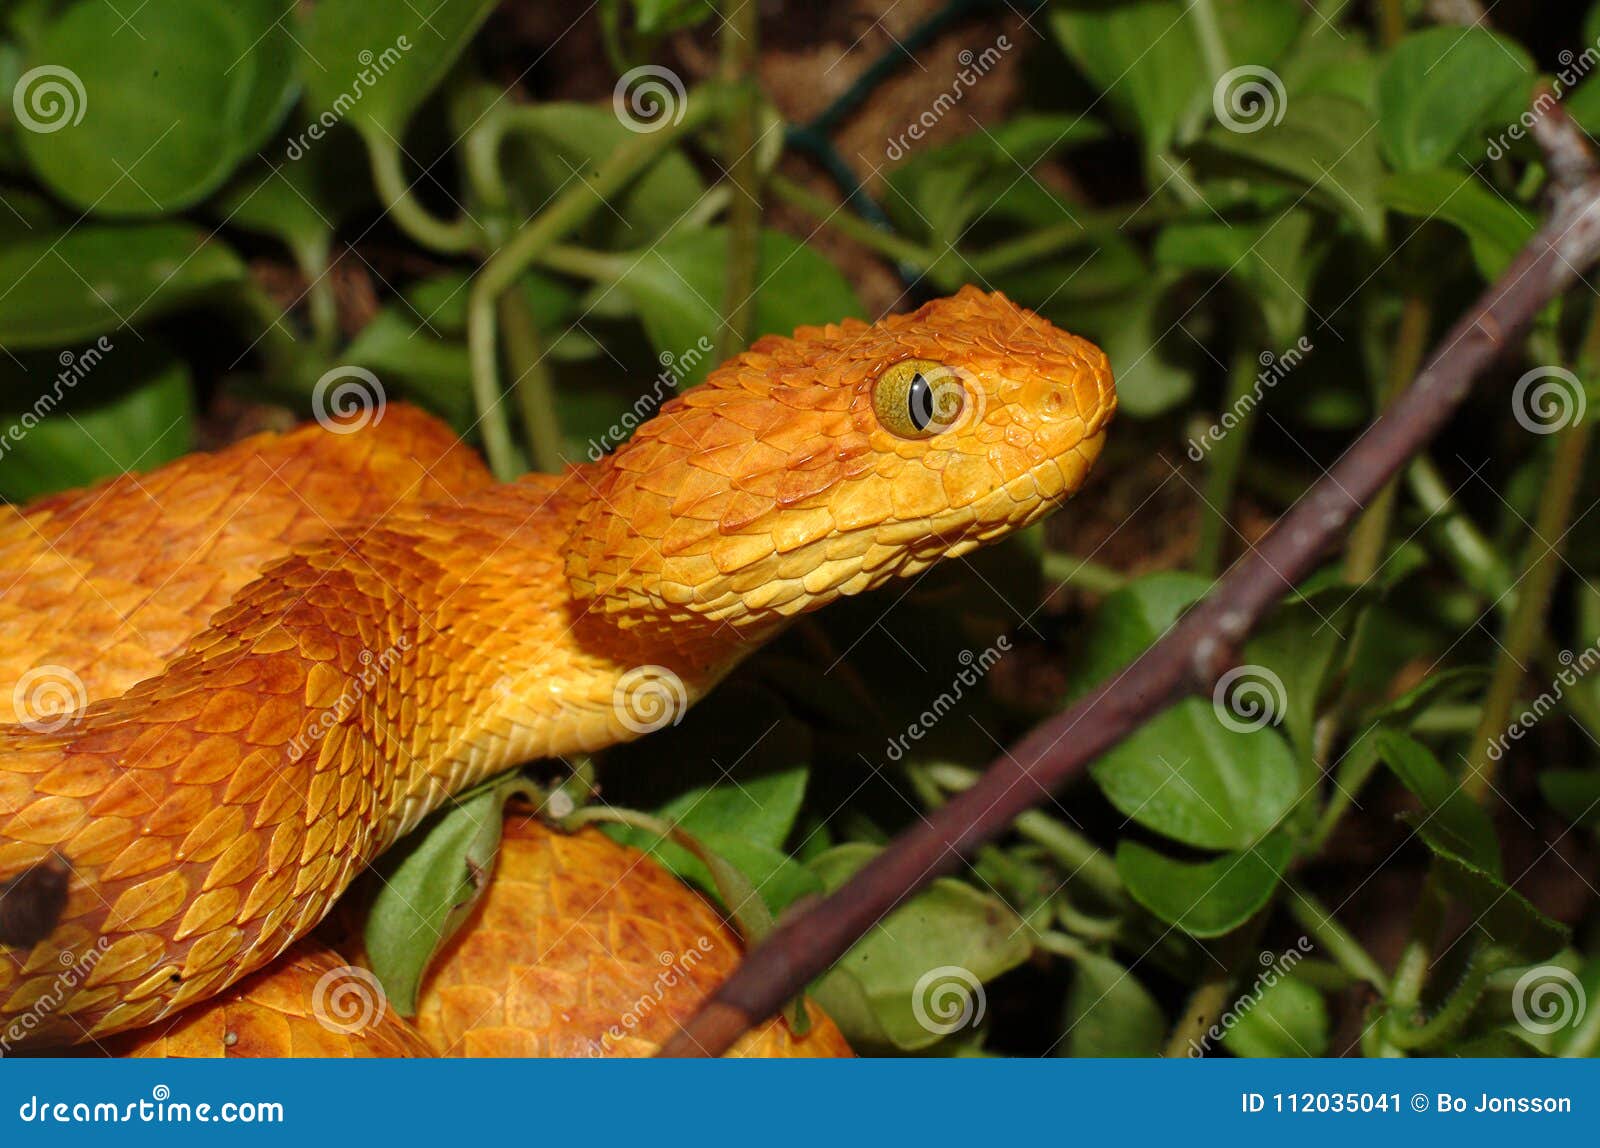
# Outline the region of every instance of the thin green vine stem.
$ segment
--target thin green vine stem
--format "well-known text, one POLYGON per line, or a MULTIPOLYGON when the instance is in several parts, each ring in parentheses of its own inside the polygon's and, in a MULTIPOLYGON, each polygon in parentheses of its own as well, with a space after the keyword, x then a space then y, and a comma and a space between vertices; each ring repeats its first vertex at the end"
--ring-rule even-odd
POLYGON ((1507 957, 1492 946, 1483 946, 1474 952, 1460 981, 1440 1008, 1422 1024, 1394 1024, 1389 1026, 1386 1035, 1390 1043, 1406 1051, 1423 1050, 1447 1040, 1459 1032, 1476 1008, 1491 974, 1507 965, 1507 957))
MULTIPOLYGON (((1431 318, 1431 306, 1421 295, 1410 295, 1404 302, 1387 371, 1376 396, 1378 408, 1384 410, 1396 395, 1419 373, 1426 350, 1431 318)), ((1344 566, 1345 580, 1357 584, 1365 584, 1380 569, 1392 519, 1398 490, 1397 481, 1391 480, 1362 514, 1351 533, 1344 566)))
POLYGON ((493 472, 504 481, 516 476, 516 454, 506 415, 497 362, 497 302, 526 269, 593 214, 603 202, 616 194, 686 133, 698 129, 721 108, 721 90, 707 86, 689 93, 682 117, 649 133, 639 134, 622 144, 605 160, 593 177, 563 194, 501 248, 475 276, 469 293, 467 326, 473 390, 486 454, 493 472))
POLYGON ((1187 12, 1192 20, 1211 83, 1216 83, 1228 70, 1230 61, 1212 0, 1189 0, 1187 12))
POLYGON ((464 216, 452 221, 442 220, 426 209, 416 198, 404 174, 402 151, 398 140, 379 127, 362 132, 375 185, 390 217, 400 229, 421 245, 439 253, 454 254, 472 251, 482 240, 481 232, 473 221, 464 216))
POLYGON ((1047 582, 1063 586, 1069 586, 1099 594, 1110 594, 1128 583, 1128 576, 1108 566, 1067 553, 1045 550, 1041 560, 1041 576, 1047 582))
POLYGON ((1220 568, 1231 506, 1253 423, 1254 406, 1247 406, 1243 401, 1256 385, 1258 370, 1256 357, 1243 348, 1236 352, 1230 370, 1224 409, 1236 413, 1237 424, 1211 449, 1199 538, 1194 564, 1196 571, 1203 575, 1213 575, 1220 568))
POLYGON ((1493 787, 1497 761, 1492 749, 1508 727, 1528 663, 1534 659, 1545 636, 1545 622, 1554 585, 1561 570, 1564 544, 1592 435, 1592 424, 1581 418, 1558 433, 1551 465, 1538 502, 1517 602, 1499 646, 1480 721, 1469 747, 1463 790, 1475 801, 1483 802, 1493 787))
MULTIPOLYGON (((1019 835, 1041 846, 1076 879, 1080 879, 1110 905, 1120 907, 1129 903, 1126 891, 1113 859, 1086 837, 1042 811, 1031 810, 1016 818, 1014 829, 1019 835)), ((924 772, 934 783, 947 792, 961 792, 976 784, 980 774, 964 767, 941 763, 927 766, 924 772)))
MULTIPOLYGON (((1497 757, 1492 750, 1511 723, 1512 710, 1530 661, 1534 660, 1545 638, 1546 618, 1554 586, 1563 564, 1564 545, 1592 437, 1592 422, 1580 416, 1557 432, 1549 471, 1542 486, 1518 585, 1521 591, 1501 639, 1477 730, 1469 746, 1463 789, 1473 800, 1482 803, 1493 788, 1497 757)), ((1579 360, 1579 369, 1588 377, 1600 362, 1600 310, 1592 317, 1579 360)))
POLYGON ((1389 980, 1374 958, 1319 900, 1298 884, 1291 882, 1287 887, 1288 898, 1287 907, 1291 914, 1307 933, 1340 968, 1351 976, 1371 985, 1381 993, 1389 992, 1389 980))
POLYGON ((779 173, 774 173, 768 178, 767 186, 774 196, 802 210, 865 247, 889 258, 925 271, 936 261, 934 255, 926 248, 869 222, 848 209, 817 194, 779 173))
POLYGON ((561 431, 553 381, 544 356, 538 329, 523 292, 514 288, 501 297, 499 308, 507 361, 513 372, 512 384, 524 429, 524 437, 534 469, 547 473, 558 473, 564 465, 561 431))
POLYGON ((1464 582, 1474 591, 1499 605, 1508 614, 1514 607, 1516 597, 1507 563, 1456 502, 1440 472, 1426 454, 1416 457, 1406 471, 1406 483, 1409 493, 1431 522, 1438 524, 1436 534, 1446 556, 1464 582))
POLYGON ((723 165, 733 191, 728 218, 729 244, 722 304, 722 321, 716 342, 719 361, 743 351, 753 321, 758 272, 762 190, 757 151, 759 101, 754 76, 758 47, 759 25, 757 0, 723 0, 724 20, 719 34, 722 78, 728 89, 722 125, 723 165))

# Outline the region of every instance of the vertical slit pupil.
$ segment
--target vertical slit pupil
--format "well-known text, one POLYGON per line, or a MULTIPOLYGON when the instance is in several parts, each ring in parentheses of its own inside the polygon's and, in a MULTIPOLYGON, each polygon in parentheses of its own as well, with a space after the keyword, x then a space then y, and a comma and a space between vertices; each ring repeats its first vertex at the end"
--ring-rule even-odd
POLYGON ((931 387, 922 373, 918 371, 913 377, 908 394, 908 412, 912 425, 919 431, 924 430, 933 420, 933 395, 931 387))

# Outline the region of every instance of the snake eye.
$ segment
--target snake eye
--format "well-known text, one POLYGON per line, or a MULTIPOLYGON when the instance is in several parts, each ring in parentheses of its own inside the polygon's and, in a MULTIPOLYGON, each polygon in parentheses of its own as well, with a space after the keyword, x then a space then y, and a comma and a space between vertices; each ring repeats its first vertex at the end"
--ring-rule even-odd
POLYGON ((949 429, 959 417, 965 405, 966 393, 961 381, 950 368, 930 360, 912 359, 899 362, 887 369, 876 382, 873 394, 874 410, 881 424, 893 433, 905 438, 928 438, 949 429))

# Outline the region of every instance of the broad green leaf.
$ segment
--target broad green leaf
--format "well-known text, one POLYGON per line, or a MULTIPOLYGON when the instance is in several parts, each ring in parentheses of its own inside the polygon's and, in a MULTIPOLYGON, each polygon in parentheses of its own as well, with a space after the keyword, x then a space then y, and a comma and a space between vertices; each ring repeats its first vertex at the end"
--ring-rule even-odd
MULTIPOLYGON (((1028 212, 1018 201, 1005 199, 1019 189, 1039 190, 1026 174, 1054 152, 1103 138, 1105 130, 1098 122, 1084 116, 1026 114, 994 127, 981 128, 946 145, 918 149, 888 174, 885 207, 906 233, 927 238, 938 249, 957 243, 979 219, 1017 216, 1028 212)), ((1070 219, 1069 209, 1057 206, 1049 196, 1048 217, 1029 221, 1040 223, 1070 219)), ((891 143, 890 159, 897 159, 895 144, 891 143)))
POLYGON ((410 320, 405 307, 385 307, 352 341, 340 358, 345 362, 372 370, 384 379, 393 380, 411 398, 446 420, 461 433, 465 433, 476 424, 476 409, 470 389, 471 368, 467 347, 463 340, 439 338, 410 320))
POLYGON ((124 226, 85 224, 64 232, 54 232, 0 249, 0 345, 10 348, 47 347, 68 344, 129 325, 145 323, 200 299, 213 299, 222 289, 245 278, 246 267, 236 254, 198 229, 174 222, 124 226))
MULTIPOLYGON (((1145 0, 1105 3, 1094 0, 1071 0, 1051 8, 1051 30, 1069 57, 1145 140, 1147 154, 1164 150, 1190 121, 1213 115, 1214 84, 1207 70, 1192 5, 1174 0, 1145 0)), ((1270 68, 1292 42, 1305 12, 1294 0, 1216 0, 1211 6, 1230 68, 1236 66, 1258 72, 1270 68)))
MULTIPOLYGON (((808 777, 806 768, 796 769, 689 790, 656 811, 656 815, 689 833, 744 874, 775 913, 802 894, 815 891, 818 884, 782 851, 800 808, 808 777)), ((649 851, 672 872, 711 893, 716 893, 712 876, 702 863, 677 843, 660 841, 640 829, 610 826, 605 830, 616 839, 649 851)))
MULTIPOLYGON (((1191 846, 1222 850, 1244 850, 1275 828, 1300 794, 1295 756, 1275 729, 1230 715, 1226 725, 1210 700, 1188 699, 1152 720, 1091 765, 1092 776, 1113 805, 1134 821, 1191 846)), ((1080 694, 1120 670, 1164 632, 1209 587, 1207 580, 1188 575, 1162 574, 1140 579, 1108 597, 1102 604, 1078 661, 1074 682, 1080 694)))
POLYGON ((1251 132, 1236 132, 1218 124, 1205 138, 1210 148, 1291 179, 1309 191, 1310 197, 1347 216, 1368 239, 1377 244, 1383 239, 1384 221, 1378 198, 1382 174, 1373 115, 1358 103, 1335 96, 1310 95, 1286 102, 1282 121, 1251 132))
POLYGON ((1131 839, 1118 843, 1116 865, 1134 899, 1156 916, 1198 938, 1219 937, 1236 929, 1267 904, 1276 888, 1291 857, 1292 847, 1286 834, 1277 831, 1246 851, 1226 854, 1206 862, 1184 862, 1171 859, 1131 839))
POLYGON ((1069 313, 1058 312, 1055 316, 1074 330, 1096 340, 1109 356, 1116 381, 1120 413, 1136 418, 1153 418, 1182 404, 1194 390, 1195 374, 1190 358, 1195 346, 1179 327, 1180 309, 1175 312, 1167 305, 1169 291, 1177 279, 1177 274, 1157 272, 1148 276, 1147 282, 1132 293, 1076 307, 1069 313))
POLYGON ((1059 3, 1050 10, 1050 25, 1054 36, 1073 63, 1103 94, 1125 123, 1139 132, 1150 154, 1165 149, 1173 140, 1187 111, 1208 93, 1204 65, 1186 18, 1185 6, 1175 0, 1136 0, 1118 4, 1059 3))
POLYGON ((381 140, 401 140, 407 122, 445 75, 495 5, 495 0, 425 0, 425 4, 375 3, 370 0, 319 0, 306 18, 298 38, 307 59, 302 66, 310 110, 317 116, 349 121, 357 130, 381 140))
MULTIPOLYGON (((721 323, 720 315, 729 233, 721 227, 680 233, 656 244, 630 265, 618 283, 634 302, 656 351, 683 359, 698 348, 713 346, 721 323)), ((812 248, 787 235, 768 230, 761 233, 753 335, 792 332, 798 325, 834 322, 861 314, 861 307, 848 281, 828 260, 812 248)), ((680 381, 680 387, 700 381, 715 363, 704 352, 680 381)))
POLYGON ((1480 274, 1489 282, 1497 278, 1534 233, 1535 222, 1527 212, 1486 187, 1472 174, 1446 168, 1392 174, 1384 181, 1381 194, 1385 206, 1419 219, 1439 219, 1460 229, 1467 236, 1480 274))
MULTIPOLYGON (((858 1047, 884 1051, 925 1049, 946 1037, 980 1024, 988 1010, 984 983, 1025 961, 1032 949, 1019 918, 999 900, 956 880, 940 879, 875 925, 814 988, 816 997, 858 1047)), ((835 847, 810 864, 829 892, 839 887, 878 851, 873 847, 855 844, 835 847)))
POLYGON ((1326 1055, 1330 1038, 1330 1023, 1326 1003, 1318 989, 1293 976, 1283 976, 1254 994, 1236 1002, 1230 1011, 1235 1020, 1225 1031, 1222 1040, 1225 1047, 1236 1056, 1256 1058, 1319 1057, 1326 1055))
POLYGON ((1375 111, 1380 61, 1361 38, 1345 35, 1334 28, 1319 26, 1283 61, 1280 73, 1290 100, 1304 96, 1325 95, 1343 97, 1375 111))
POLYGON ((1425 815, 1418 830, 1430 841, 1438 841, 1496 878, 1501 875, 1501 860, 1498 840, 1488 813, 1461 789, 1461 784, 1447 772, 1428 748, 1411 737, 1392 729, 1381 729, 1376 736, 1376 747, 1380 758, 1424 805, 1425 815))
POLYGON ((1062 1039, 1055 1047, 1056 1054, 1077 1057, 1154 1057, 1160 1055, 1167 1025, 1161 1008, 1131 970, 1109 957, 1090 953, 1076 959, 1062 1020, 1062 1039))
POLYGON ((188 370, 183 361, 153 341, 140 342, 130 335, 120 341, 105 336, 81 349, 57 354, 30 354, 20 362, 0 358, 0 496, 14 503, 116 477, 131 470, 149 471, 192 450, 194 403, 188 370))
MULTIPOLYGON (((1520 103, 1536 70, 1530 58, 1519 45, 1481 26, 1429 28, 1406 36, 1391 52, 1379 78, 1378 101, 1380 131, 1384 154, 1395 168, 1404 172, 1435 167, 1452 160, 1474 130, 1492 118, 1502 118, 1509 96, 1520 103)), ((1476 163, 1482 150, 1473 148, 1469 161, 1476 163)))
POLYGON ((52 25, 29 56, 30 69, 39 69, 29 90, 44 93, 43 84, 56 83, 55 103, 40 102, 20 138, 27 159, 42 181, 73 206, 107 215, 150 216, 187 207, 214 191, 280 122, 294 95, 296 83, 287 26, 292 0, 237 0, 224 6, 201 0, 151 0, 128 15, 98 0, 79 0, 52 25))
POLYGON ((364 933, 365 951, 391 1005, 402 1017, 414 1014, 417 994, 430 961, 465 921, 488 885, 500 844, 506 801, 525 786, 515 775, 464 795, 428 818, 384 856, 378 868, 382 876, 367 917, 364 933))
MULTIPOLYGON (((531 126, 529 131, 518 133, 505 143, 505 164, 519 208, 529 214, 539 211, 559 194, 576 186, 574 172, 592 173, 618 146, 637 138, 609 108, 574 103, 548 103, 527 109, 519 123, 531 126)), ((602 249, 644 249, 697 204, 706 188, 696 169, 680 149, 670 149, 591 217, 575 240, 602 249)))
POLYGON ((1203 222, 1174 224, 1161 232, 1154 253, 1158 264, 1168 268, 1216 272, 1232 278, 1259 309, 1271 348, 1280 349, 1290 346, 1303 331, 1311 278, 1327 246, 1314 238, 1315 217, 1310 212, 1292 209, 1260 224, 1203 222))

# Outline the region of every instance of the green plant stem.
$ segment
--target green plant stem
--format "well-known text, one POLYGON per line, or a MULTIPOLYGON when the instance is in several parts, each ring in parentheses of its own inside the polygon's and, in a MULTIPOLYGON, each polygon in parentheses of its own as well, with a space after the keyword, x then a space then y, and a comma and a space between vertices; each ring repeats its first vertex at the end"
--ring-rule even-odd
POLYGON ((1497 761, 1490 751, 1508 727, 1522 681, 1545 636, 1545 620, 1555 581, 1561 570, 1564 544, 1591 437, 1592 423, 1580 419, 1558 432, 1550 471, 1543 486, 1536 512, 1516 605, 1500 641, 1490 684, 1483 705, 1480 722, 1469 748, 1463 789, 1474 801, 1483 802, 1493 787, 1497 761))
POLYGON ((1395 1032, 1415 1027, 1413 1021, 1419 1012, 1422 993, 1446 907, 1444 895, 1439 886, 1436 874, 1431 867, 1420 891, 1409 938, 1395 966, 1389 997, 1389 1013, 1384 1025, 1385 1043, 1400 1048, 1395 1032))
POLYGON ((250 334, 266 365, 269 384, 275 392, 293 401, 304 404, 308 402, 318 369, 312 369, 307 347, 296 339, 281 310, 254 282, 248 280, 228 294, 223 306, 250 334))
POLYGON ((548 473, 558 473, 564 465, 561 433, 553 383, 543 352, 539 333, 523 292, 515 288, 502 295, 499 306, 499 318, 503 330, 506 357, 513 372, 512 385, 522 419, 525 439, 534 469, 548 473))
POLYGON ((696 130, 721 107, 720 91, 705 86, 690 93, 682 118, 651 133, 636 135, 619 146, 605 161, 592 178, 566 192, 511 239, 483 267, 473 281, 468 301, 468 339, 474 397, 479 413, 483 443, 493 472, 504 481, 515 476, 516 454, 503 406, 496 351, 498 299, 514 284, 522 272, 577 227, 688 132, 696 130))
POLYGON ((1112 568, 1074 555, 1052 551, 1045 551, 1041 560, 1041 573, 1044 580, 1055 585, 1069 586, 1099 594, 1110 594, 1128 583, 1127 576, 1112 568))
POLYGON ((1506 965, 1505 957, 1492 947, 1481 947, 1474 952, 1460 981, 1443 1005, 1422 1024, 1391 1024, 1386 1034, 1390 1043, 1406 1051, 1429 1048, 1453 1037, 1469 1019, 1481 998, 1490 975, 1506 965))
POLYGON ((1405 35, 1406 23, 1403 0, 1380 0, 1378 8, 1378 30, 1380 44, 1386 48, 1394 45, 1405 35))
POLYGON ((536 261, 541 266, 549 270, 598 282, 610 282, 616 280, 628 270, 632 262, 626 255, 597 251, 571 244, 556 244, 545 251, 536 261))
POLYGON ((837 204, 778 173, 773 173, 767 180, 768 189, 779 199, 801 209, 832 228, 881 255, 923 270, 930 268, 935 261, 933 254, 925 248, 892 232, 876 226, 841 205, 837 204))
MULTIPOLYGON (((1013 825, 1017 833, 1041 846, 1076 879, 1081 879, 1110 905, 1123 906, 1129 903, 1123 883, 1112 858, 1087 838, 1041 811, 1031 810, 1019 816, 1013 825)), ((925 775, 946 792, 961 792, 975 785, 979 776, 975 771, 948 764, 926 766, 925 775)))
POLYGON ((1210 81, 1215 84, 1228 70, 1230 63, 1228 54, 1215 11, 1212 0, 1189 0, 1188 13, 1193 23, 1210 81))
MULTIPOLYGON (((1431 315, 1429 304, 1422 296, 1412 295, 1405 300, 1387 371, 1377 397, 1379 409, 1385 409, 1395 396, 1419 371, 1426 351, 1431 315)), ((1381 567, 1397 495, 1397 483, 1391 480, 1362 514, 1352 531, 1344 565, 1345 580, 1357 584, 1366 583, 1381 567)))
POLYGON ((722 79, 729 91, 723 118, 723 165, 733 190, 728 219, 729 241, 722 310, 722 324, 717 334, 718 361, 726 360, 744 349, 753 320, 758 270, 761 215, 761 183, 757 152, 759 104, 754 76, 759 33, 758 0, 723 0, 724 19, 720 34, 722 79))
POLYGON ((394 223, 410 237, 423 246, 440 253, 453 254, 472 251, 482 238, 478 227, 466 216, 453 221, 441 220, 426 209, 415 197, 404 175, 402 154, 399 142, 379 128, 362 132, 366 145, 373 178, 380 197, 394 223))
POLYGON ((1431 521, 1438 524, 1436 536, 1442 543, 1446 556, 1467 585, 1509 614, 1516 600, 1515 590, 1509 590, 1511 579, 1507 565, 1498 552, 1459 507, 1433 462, 1425 455, 1419 455, 1405 471, 1408 491, 1431 521))
POLYGON ((1245 408, 1243 400, 1255 388, 1258 372, 1257 359, 1243 349, 1236 352, 1230 370, 1224 410, 1238 413, 1236 425, 1211 451, 1199 537, 1194 564, 1196 571, 1203 575, 1214 575, 1220 568, 1229 515, 1240 468, 1243 462, 1254 418, 1254 407, 1245 408))
POLYGON ((1310 893, 1295 883, 1288 883, 1288 910, 1306 930, 1308 934, 1339 967, 1353 977, 1371 985, 1381 993, 1388 993, 1389 980, 1375 960, 1329 911, 1310 893))

